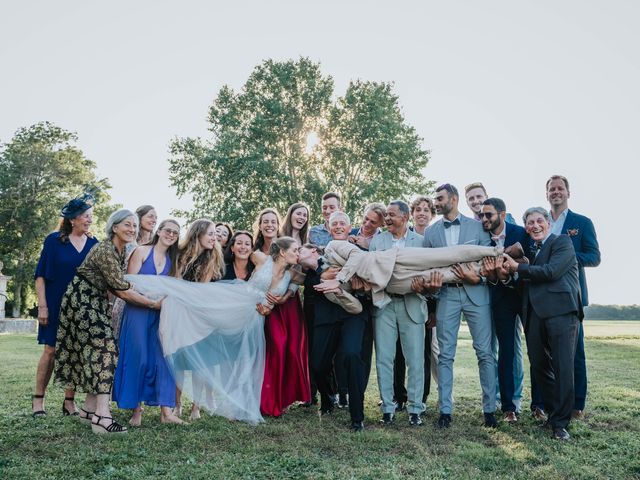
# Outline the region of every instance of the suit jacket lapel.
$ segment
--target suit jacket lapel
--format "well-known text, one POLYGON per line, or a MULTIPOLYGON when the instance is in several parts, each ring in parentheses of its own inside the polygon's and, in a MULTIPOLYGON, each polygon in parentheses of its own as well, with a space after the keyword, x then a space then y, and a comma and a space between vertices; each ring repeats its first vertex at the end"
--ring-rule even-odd
POLYGON ((551 234, 547 240, 543 245, 537 256, 535 257, 534 264, 539 264, 545 257, 545 261, 541 263, 546 263, 551 245, 557 237, 555 234, 551 234))
POLYGON ((441 243, 442 247, 447 246, 446 238, 445 234, 444 221, 442 218, 438 223, 433 226, 437 226, 438 227, 438 231, 437 232, 440 238, 441 243))

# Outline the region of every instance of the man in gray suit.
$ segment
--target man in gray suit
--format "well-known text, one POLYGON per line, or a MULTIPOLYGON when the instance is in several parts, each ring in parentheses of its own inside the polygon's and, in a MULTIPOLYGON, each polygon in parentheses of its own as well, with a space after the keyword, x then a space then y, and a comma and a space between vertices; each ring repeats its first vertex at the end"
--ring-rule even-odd
MULTIPOLYGON (((391 301, 382 308, 375 308, 375 341, 377 374, 382 403, 381 408, 383 415, 381 422, 385 425, 393 424, 396 408, 394 397, 393 374, 397 340, 399 336, 408 369, 407 380, 407 408, 410 426, 422 425, 421 413, 426 409, 422 400, 424 385, 424 327, 426 316, 426 302, 415 293, 402 294, 389 294, 391 301)), ((408 229, 410 210, 408 204, 400 200, 394 200, 388 205, 385 216, 385 223, 388 230, 373 237, 369 247, 369 251, 388 250, 392 248, 419 247, 423 240, 422 236, 408 229)))
MULTIPOLYGON (((439 295, 436 313, 437 323, 437 337, 440 350, 438 367, 440 416, 437 423, 438 428, 447 428, 452 421, 453 397, 453 366, 462 312, 465 316, 473 341, 473 345, 478 359, 484 417, 484 425, 488 427, 496 427, 495 410, 496 383, 494 361, 491 346, 492 327, 491 322, 490 295, 486 278, 476 273, 464 265, 457 265, 456 270, 461 282, 444 284, 439 295)), ((459 195, 456 187, 450 184, 444 184, 437 188, 434 203, 438 214, 443 215, 441 219, 426 230, 423 247, 441 247, 457 245, 480 245, 489 246, 491 241, 489 234, 483 230, 481 223, 460 214, 458 209, 459 195)))
POLYGON ((507 256, 503 266, 507 273, 516 274, 523 285, 523 316, 529 357, 534 377, 541 390, 544 407, 548 414, 548 423, 553 429, 553 438, 567 441, 570 437, 566 429, 570 421, 574 402, 574 364, 580 321, 583 317, 577 260, 571 238, 565 235, 551 234, 550 215, 544 208, 535 207, 527 210, 523 217, 526 231, 535 243, 534 250, 530 257, 530 264, 519 264, 507 256))

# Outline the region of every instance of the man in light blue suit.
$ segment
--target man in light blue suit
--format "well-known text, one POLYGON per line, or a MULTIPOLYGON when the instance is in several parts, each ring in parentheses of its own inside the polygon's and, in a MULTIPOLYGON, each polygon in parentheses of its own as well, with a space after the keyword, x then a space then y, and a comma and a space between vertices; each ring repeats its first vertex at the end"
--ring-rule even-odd
MULTIPOLYGON (((424 328, 426 317, 426 303, 423 298, 414 293, 404 295, 390 294, 391 302, 375 311, 375 340, 377 376, 382 402, 381 408, 383 415, 381 424, 388 425, 394 422, 396 407, 394 400, 394 362, 396 350, 396 343, 399 336, 407 367, 407 410, 409 414, 409 424, 413 426, 422 425, 421 413, 425 410, 425 405, 422 401, 424 385, 424 343, 425 339, 424 328)), ((369 246, 370 251, 409 247, 421 247, 423 240, 422 236, 408 229, 410 210, 408 204, 400 200, 394 200, 388 205, 385 216, 387 231, 374 236, 369 246)))
MULTIPOLYGON (((455 267, 461 283, 444 284, 440 292, 436 311, 437 325, 437 337, 440 349, 438 370, 439 376, 439 393, 440 415, 436 426, 447 429, 452 421, 453 399, 453 367, 462 312, 469 327, 476 355, 478 359, 484 417, 484 425, 488 427, 497 427, 497 422, 495 418, 496 402, 496 382, 494 360, 491 345, 492 331, 490 297, 487 280, 470 269, 460 265, 455 267)), ((450 184, 444 184, 437 188, 434 203, 438 214, 443 215, 440 220, 427 229, 423 243, 424 247, 433 248, 467 244, 489 246, 491 242, 490 235, 484 231, 480 222, 460 214, 458 209, 459 195, 456 187, 450 184)))

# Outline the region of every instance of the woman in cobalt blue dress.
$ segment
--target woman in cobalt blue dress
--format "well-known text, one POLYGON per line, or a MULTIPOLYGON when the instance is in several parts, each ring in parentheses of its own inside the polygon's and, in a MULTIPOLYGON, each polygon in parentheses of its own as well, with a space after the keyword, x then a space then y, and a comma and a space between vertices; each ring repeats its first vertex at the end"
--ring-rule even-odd
MULTIPOLYGON (((133 409, 134 413, 129 423, 133 426, 140 426, 142 417, 141 402, 149 406, 161 406, 161 423, 184 423, 181 419, 173 414, 172 410, 176 402, 176 384, 164 358, 158 334, 160 312, 142 307, 126 304, 124 312, 119 341, 119 358, 115 374, 113 392, 113 400, 117 402, 119 408, 133 409)), ((180 227, 175 220, 165 220, 160 225, 151 242, 147 245, 138 247, 133 253, 129 261, 128 270, 129 274, 175 276, 178 238, 180 227)))
MULTIPOLYGON (((54 363, 56 339, 59 321, 59 314, 62 298, 77 269, 93 246, 99 242, 90 235, 89 229, 92 223, 92 207, 94 200, 91 195, 85 194, 68 202, 61 211, 62 220, 57 231, 47 235, 35 273, 35 286, 38 299, 38 343, 45 346, 37 367, 36 382, 32 405, 32 416, 37 417, 45 416, 44 395, 53 371, 54 363)), ((65 416, 78 414, 74 401, 75 393, 73 389, 66 389, 62 412, 65 416)))

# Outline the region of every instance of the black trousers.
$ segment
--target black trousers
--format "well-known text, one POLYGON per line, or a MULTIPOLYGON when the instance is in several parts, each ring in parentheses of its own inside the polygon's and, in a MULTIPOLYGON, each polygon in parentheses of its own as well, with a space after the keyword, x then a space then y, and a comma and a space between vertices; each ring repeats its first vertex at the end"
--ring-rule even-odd
MULTIPOLYGON (((311 365, 313 353, 314 326, 315 320, 315 299, 310 295, 305 295, 303 310, 307 332, 308 352, 308 364, 311 365)), ((314 372, 311 368, 309 373, 310 383, 310 389, 312 401, 317 396, 318 390, 314 372)), ((330 386, 330 395, 334 396, 337 392, 337 384, 334 371, 332 368, 329 373, 329 377, 328 381, 330 386)))
MULTIPOLYGON (((407 403, 407 392, 405 384, 406 368, 406 364, 399 337, 396 344, 396 352, 394 364, 394 397, 396 402, 407 403)), ((425 338, 424 361, 424 386, 422 402, 425 403, 430 392, 431 378, 431 351, 432 335, 433 329, 425 326, 425 338)))
POLYGON ((528 352, 532 373, 540 392, 546 410, 549 416, 548 421, 553 428, 566 428, 569 423, 574 403, 574 360, 576 349, 579 325, 579 319, 575 313, 546 318, 539 318, 529 305, 527 322, 525 330, 528 352))
POLYGON ((364 420, 364 400, 366 364, 362 357, 362 349, 367 320, 366 311, 358 315, 349 315, 333 323, 316 324, 314 328, 311 367, 321 398, 321 408, 331 408, 332 404, 330 397, 332 390, 330 375, 334 359, 337 353, 342 354, 337 358, 338 366, 344 368, 348 387, 350 415, 353 422, 358 422, 364 420))

